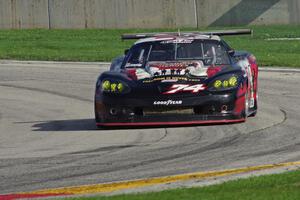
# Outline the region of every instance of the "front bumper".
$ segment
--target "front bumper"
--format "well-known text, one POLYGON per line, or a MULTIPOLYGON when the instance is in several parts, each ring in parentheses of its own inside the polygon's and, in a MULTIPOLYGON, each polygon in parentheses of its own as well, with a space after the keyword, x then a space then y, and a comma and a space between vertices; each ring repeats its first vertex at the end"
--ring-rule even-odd
POLYGON ((170 125, 181 125, 204 124, 227 123, 241 122, 245 121, 243 114, 235 112, 235 105, 237 100, 236 96, 236 92, 230 92, 232 93, 184 97, 179 96, 175 97, 167 96, 163 98, 142 99, 134 98, 119 98, 108 96, 102 96, 98 98, 95 98, 95 113, 97 126, 147 126, 170 125), (154 105, 154 101, 167 101, 171 99, 173 101, 181 101, 181 105, 154 105))

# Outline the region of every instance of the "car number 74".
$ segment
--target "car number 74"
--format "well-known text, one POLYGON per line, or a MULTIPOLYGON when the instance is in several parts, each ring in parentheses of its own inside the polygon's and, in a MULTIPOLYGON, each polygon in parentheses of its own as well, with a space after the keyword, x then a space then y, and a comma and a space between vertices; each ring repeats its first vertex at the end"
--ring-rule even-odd
POLYGON ((175 84, 171 86, 168 91, 164 92, 164 94, 174 94, 180 92, 184 92, 199 93, 197 92, 202 91, 206 89, 206 87, 202 84, 191 85, 185 84, 175 84))

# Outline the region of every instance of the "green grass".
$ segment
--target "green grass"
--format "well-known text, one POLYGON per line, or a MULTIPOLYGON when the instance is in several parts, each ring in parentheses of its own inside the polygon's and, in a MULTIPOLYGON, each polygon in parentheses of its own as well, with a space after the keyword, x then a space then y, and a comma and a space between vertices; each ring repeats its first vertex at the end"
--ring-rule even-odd
POLYGON ((66 198, 66 200, 159 200, 204 200, 273 200, 300 200, 300 171, 295 171, 282 174, 261 176, 227 182, 222 184, 196 188, 177 189, 158 192, 114 196, 108 197, 96 197, 66 198))
POLYGON ((300 37, 300 26, 253 26, 254 32, 254 36, 252 37, 242 36, 244 37, 226 37, 226 40, 233 48, 246 50, 252 52, 257 58, 260 65, 267 66, 283 66, 300 67, 300 40, 284 41, 268 41, 264 39, 271 38, 277 38, 286 37, 291 38, 300 37))
MULTIPOLYGON (((132 29, 128 30, 98 30, 93 30, 0 30, 0 59, 35 60, 75 61, 111 61, 111 59, 123 53, 124 49, 130 47, 134 41, 121 41, 120 37, 121 33, 136 32, 167 31, 177 31, 170 29, 160 29, 136 30, 132 29)), ((254 31, 254 36, 237 36, 226 37, 226 41, 234 48, 240 50, 246 50, 255 54, 260 65, 275 66, 289 66, 300 67, 300 41, 266 41, 265 38, 284 37, 300 37, 300 26, 286 26, 250 26, 254 31)), ((245 29, 250 27, 241 27, 245 29)), ((193 29, 184 29, 187 30, 195 30, 193 29)), ((223 29, 221 28, 213 28, 216 29, 223 29)))

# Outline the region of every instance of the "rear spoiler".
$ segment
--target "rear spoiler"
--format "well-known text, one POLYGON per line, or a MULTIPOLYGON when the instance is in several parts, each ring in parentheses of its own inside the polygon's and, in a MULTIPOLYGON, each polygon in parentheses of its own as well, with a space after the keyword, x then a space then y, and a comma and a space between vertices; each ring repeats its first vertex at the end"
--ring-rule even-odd
POLYGON ((177 36, 184 35, 182 36, 196 35, 194 34, 201 35, 214 35, 221 36, 240 35, 248 35, 253 34, 253 30, 249 29, 236 29, 234 30, 220 30, 203 32, 199 31, 187 32, 170 32, 152 33, 139 33, 127 34, 123 34, 121 37, 122 40, 138 39, 149 38, 147 37, 166 36, 177 36))

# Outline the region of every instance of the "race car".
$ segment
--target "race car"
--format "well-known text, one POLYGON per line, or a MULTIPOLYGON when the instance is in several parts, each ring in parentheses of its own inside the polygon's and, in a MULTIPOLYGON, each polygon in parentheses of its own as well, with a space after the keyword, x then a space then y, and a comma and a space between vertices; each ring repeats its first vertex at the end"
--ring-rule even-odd
POLYGON ((137 40, 131 48, 124 51, 124 55, 113 60, 109 71, 103 72, 98 78, 96 84, 94 105, 96 125, 100 127, 113 126, 146 126, 179 125, 206 124, 244 122, 248 116, 255 116, 257 109, 257 87, 258 67, 255 56, 245 51, 234 51, 220 36, 230 35, 253 34, 250 29, 236 30, 217 31, 207 32, 192 32, 129 34, 122 35, 122 39, 133 39, 137 40))

